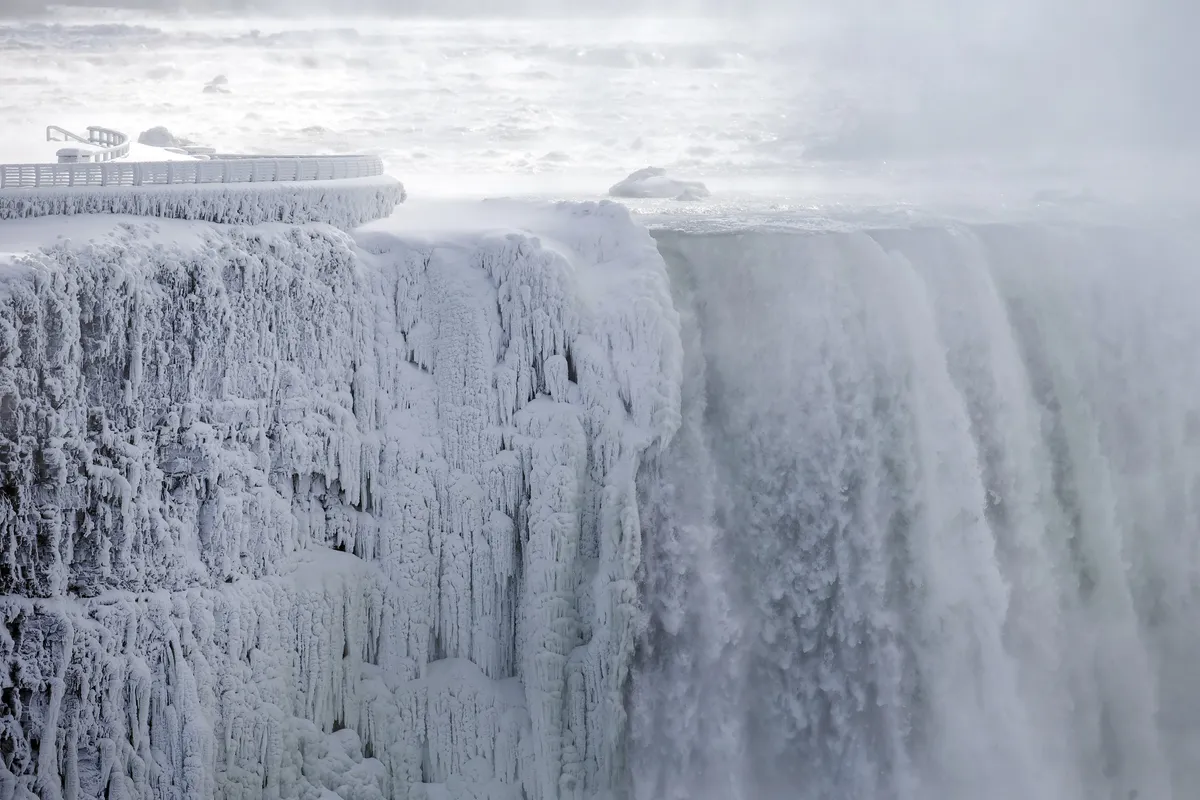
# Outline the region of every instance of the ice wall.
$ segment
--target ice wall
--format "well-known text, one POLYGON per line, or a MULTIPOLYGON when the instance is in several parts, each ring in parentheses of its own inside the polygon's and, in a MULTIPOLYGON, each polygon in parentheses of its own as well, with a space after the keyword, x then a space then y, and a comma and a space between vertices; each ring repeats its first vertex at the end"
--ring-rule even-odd
POLYGON ((0 220, 84 214, 121 214, 233 224, 257 224, 267 222, 304 223, 314 222, 329 224, 346 230, 389 216, 406 197, 403 185, 390 176, 346 180, 145 186, 32 188, 0 190, 0 220))
POLYGON ((223 228, 195 223, 116 221, 90 244, 57 243, 42 253, 0 259, 0 665, 0 798, 126 798, 582 798, 604 794, 625 778, 624 697, 637 627, 635 574, 642 554, 633 482, 645 452, 659 449, 678 425, 680 345, 663 265, 650 238, 619 205, 593 204, 527 209, 494 205, 495 232, 417 234, 393 220, 353 238, 328 227, 223 228))

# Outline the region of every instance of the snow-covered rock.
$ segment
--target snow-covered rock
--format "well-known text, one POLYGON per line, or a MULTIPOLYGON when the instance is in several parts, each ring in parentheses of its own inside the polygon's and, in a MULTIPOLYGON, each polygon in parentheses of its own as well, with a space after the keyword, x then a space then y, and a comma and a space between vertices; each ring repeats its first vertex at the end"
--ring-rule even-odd
POLYGON ((138 143, 156 147, 168 148, 169 147, 180 148, 195 144, 191 141, 174 135, 164 126, 156 126, 141 133, 138 137, 138 143))
MULTIPOLYGON (((623 696, 640 619, 635 589, 641 542, 633 479, 644 454, 665 445, 679 423, 680 343, 662 262, 649 235, 619 206, 608 203, 537 208, 491 205, 496 230, 430 235, 392 218, 352 237, 327 226, 222 228, 192 222, 86 218, 72 222, 92 243, 53 242, 41 252, 0 258, 0 664, 0 796, 26 798, 515 798, 587 798, 612 790, 625 772, 623 696)), ((25 242, 50 225, 0 221, 0 241, 25 242)))
POLYGON ((266 222, 308 223, 319 222, 346 229, 389 216, 406 198, 404 187, 392 177, 381 177, 321 181, 156 185, 105 187, 74 187, 7 189, 0 191, 0 220, 59 215, 97 214, 123 214, 233 224, 256 224, 266 222))
POLYGON ((690 201, 704 199, 711 193, 702 182, 681 180, 668 176, 665 169, 654 167, 647 167, 636 171, 609 189, 609 196, 624 198, 663 198, 690 201))

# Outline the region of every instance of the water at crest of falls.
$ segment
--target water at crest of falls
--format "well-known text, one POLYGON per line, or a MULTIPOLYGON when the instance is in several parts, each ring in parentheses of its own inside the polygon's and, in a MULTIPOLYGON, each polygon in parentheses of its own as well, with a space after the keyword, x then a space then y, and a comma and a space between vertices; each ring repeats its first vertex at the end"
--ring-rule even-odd
POLYGON ((1200 783, 1200 702, 1194 677, 1200 658, 1197 594, 1200 559, 1200 314, 1196 252, 1177 237, 1117 230, 994 226, 862 233, 712 235, 659 234, 684 327, 683 426, 666 455, 641 475, 642 516, 647 538, 646 593, 652 619, 635 677, 632 707, 633 795, 639 800, 1075 800, 1185 797, 1200 783))

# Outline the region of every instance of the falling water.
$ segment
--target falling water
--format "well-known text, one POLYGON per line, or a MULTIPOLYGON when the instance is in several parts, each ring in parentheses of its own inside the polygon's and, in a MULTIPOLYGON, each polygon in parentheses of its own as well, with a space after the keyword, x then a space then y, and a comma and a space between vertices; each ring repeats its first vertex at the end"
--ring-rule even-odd
POLYGON ((636 800, 1079 800, 1183 797, 1200 782, 1200 697, 1194 678, 1200 655, 1200 536, 1200 251, 1167 233, 1029 225, 815 234, 660 235, 671 271, 686 347, 683 427, 669 452, 642 476, 650 618, 631 702, 636 800))

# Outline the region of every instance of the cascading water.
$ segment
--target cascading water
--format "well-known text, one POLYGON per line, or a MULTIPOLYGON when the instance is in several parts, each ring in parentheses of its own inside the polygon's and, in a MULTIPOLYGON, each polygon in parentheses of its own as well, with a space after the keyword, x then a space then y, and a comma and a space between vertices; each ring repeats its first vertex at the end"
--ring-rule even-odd
POLYGON ((636 800, 1077 800, 1184 797, 1200 783, 1200 697, 1194 681, 1200 652, 1200 319, 1200 260, 1182 238, 1159 233, 1027 225, 814 234, 659 235, 684 327, 683 427, 669 450, 641 476, 649 624, 632 691, 633 779, 636 800))

